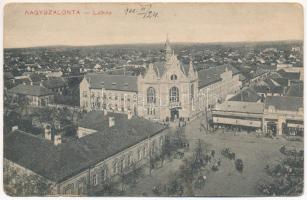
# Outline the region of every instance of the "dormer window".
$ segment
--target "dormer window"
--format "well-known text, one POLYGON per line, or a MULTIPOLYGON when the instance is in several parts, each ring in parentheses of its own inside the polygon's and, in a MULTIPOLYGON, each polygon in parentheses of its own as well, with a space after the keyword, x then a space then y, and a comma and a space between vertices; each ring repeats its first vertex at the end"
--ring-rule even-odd
POLYGON ((172 76, 171 74, 171 80, 177 80, 177 75, 173 74, 172 76))

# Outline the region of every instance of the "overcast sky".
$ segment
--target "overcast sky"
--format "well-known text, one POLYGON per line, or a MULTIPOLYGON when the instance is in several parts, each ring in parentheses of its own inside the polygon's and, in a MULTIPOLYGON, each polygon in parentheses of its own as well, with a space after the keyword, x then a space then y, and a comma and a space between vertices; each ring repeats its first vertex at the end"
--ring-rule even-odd
POLYGON ((172 42, 221 42, 254 41, 299 40, 303 40, 303 12, 299 4, 265 4, 153 4, 150 10, 158 13, 158 17, 149 19, 143 19, 141 15, 132 14, 125 15, 125 8, 138 9, 141 7, 136 4, 6 4, 4 14, 4 48, 55 45, 90 45, 136 43, 159 43, 164 42, 167 34, 172 42), (55 10, 61 12, 64 10, 72 10, 79 11, 81 14, 69 15, 33 15, 34 11, 49 9, 55 10), (103 10, 105 15, 94 15, 91 13, 103 10))

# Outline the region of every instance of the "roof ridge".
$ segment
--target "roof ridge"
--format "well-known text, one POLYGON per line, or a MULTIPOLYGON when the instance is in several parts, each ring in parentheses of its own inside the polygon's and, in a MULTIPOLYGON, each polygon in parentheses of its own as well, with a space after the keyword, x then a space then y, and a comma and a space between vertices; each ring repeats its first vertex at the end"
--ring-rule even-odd
POLYGON ((18 133, 22 134, 35 138, 39 140, 43 139, 44 138, 40 138, 35 135, 32 134, 22 130, 18 129, 14 131, 11 132, 14 133, 18 133))
POLYGON ((114 74, 110 74, 100 73, 92 73, 90 74, 85 74, 88 75, 95 75, 93 76, 97 75, 101 75, 112 76, 117 76, 132 77, 136 77, 137 79, 137 76, 129 75, 114 74))

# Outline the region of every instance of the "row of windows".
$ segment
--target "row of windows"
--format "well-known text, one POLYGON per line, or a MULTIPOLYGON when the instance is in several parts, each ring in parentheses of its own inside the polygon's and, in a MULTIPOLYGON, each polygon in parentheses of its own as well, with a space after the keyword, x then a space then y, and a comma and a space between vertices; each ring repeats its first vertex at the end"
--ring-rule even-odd
MULTIPOLYGON (((169 92, 169 101, 172 102, 179 102, 179 89, 176 87, 172 87, 169 92)), ((156 103, 156 93, 154 88, 153 87, 149 87, 147 90, 147 103, 156 103)), ((190 90, 190 99, 193 99, 194 97, 194 84, 192 84, 190 90)))
MULTIPOLYGON (((85 194, 86 188, 86 179, 87 178, 83 177, 79 179, 77 183, 77 193, 80 195, 85 194)), ((69 184, 63 188, 63 193, 66 195, 73 195, 74 193, 74 188, 75 190, 74 183, 71 183, 69 184)))
POLYGON ((103 181, 103 182, 107 180, 108 176, 108 171, 106 167, 102 167, 100 171, 101 172, 97 171, 96 172, 92 174, 92 184, 93 186, 97 186, 99 182, 99 173, 101 176, 101 181, 103 181))
POLYGON ((130 154, 128 154, 127 157, 123 157, 119 160, 115 160, 113 163, 112 170, 113 170, 113 174, 122 173, 126 166, 127 167, 131 166, 133 162, 132 157, 132 155, 130 154))
MULTIPOLYGON (((179 102, 179 89, 176 87, 172 87, 169 92, 169 98, 170 102, 179 102)), ((156 103, 156 93, 154 88, 150 87, 149 87, 147 91, 147 103, 156 103)))
MULTIPOLYGON (((109 99, 117 99, 115 100, 119 99, 119 96, 121 100, 124 100, 125 97, 129 102, 132 97, 135 101, 137 98, 137 96, 135 95, 131 96, 133 95, 127 94, 121 94, 119 95, 115 93, 113 96, 113 93, 108 93, 108 95, 105 93, 103 93, 103 97, 105 100, 108 96, 109 99)), ((99 97, 100 99, 101 95, 100 93, 99 93, 91 93, 91 98, 99 97)), ((83 97, 87 97, 87 91, 83 91, 83 97)))
MULTIPOLYGON (((123 172, 123 170, 127 167, 129 167, 133 164, 133 160, 132 153, 127 154, 127 155, 115 160, 112 164, 112 171, 114 175, 123 172)), ((94 171, 95 172, 91 174, 91 184, 96 187, 99 183, 99 179, 102 182, 107 181, 109 177, 108 167, 107 166, 103 166, 98 171, 98 169, 94 171)), ((152 155, 157 151, 156 141, 154 139, 151 144, 151 148, 149 152, 147 144, 145 144, 137 150, 137 158, 139 161, 142 159, 147 157, 149 153, 152 155)), ((77 190, 78 194, 85 194, 85 191, 87 187, 86 177, 83 177, 78 180, 77 185, 77 190)), ((73 183, 66 185, 63 189, 63 193, 66 195, 72 195, 74 194, 74 190, 75 188, 74 183, 73 183)), ((159 139, 159 145, 162 146, 163 142, 163 137, 162 135, 159 139)))
POLYGON ((150 115, 155 115, 156 113, 155 112, 155 108, 147 108, 147 114, 150 115))

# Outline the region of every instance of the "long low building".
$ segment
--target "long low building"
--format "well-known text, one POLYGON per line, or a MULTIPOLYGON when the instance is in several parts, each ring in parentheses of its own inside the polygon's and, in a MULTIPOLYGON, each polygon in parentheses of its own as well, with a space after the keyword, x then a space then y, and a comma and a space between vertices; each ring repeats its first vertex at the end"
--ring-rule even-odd
POLYGON ((301 97, 275 96, 267 96, 264 103, 251 102, 235 101, 227 101, 221 104, 217 104, 215 108, 212 111, 212 118, 214 126, 227 126, 236 127, 242 129, 246 128, 248 129, 261 130, 265 133, 270 133, 273 135, 280 135, 284 134, 289 135, 303 135, 304 127, 304 121, 303 98, 301 97))
POLYGON ((50 90, 44 87, 30 84, 28 85, 24 84, 20 84, 8 90, 8 94, 12 96, 13 100, 13 102, 18 102, 23 101, 23 103, 26 103, 32 106, 46 106, 54 101, 54 93, 50 90))
POLYGON ((278 96, 268 96, 265 101, 264 118, 264 131, 266 132, 270 131, 274 134, 282 135, 280 134, 299 135, 303 135, 304 129, 304 106, 303 97, 278 96))
POLYGON ((242 128, 246 127, 256 129, 262 129, 263 119, 264 104, 262 103, 253 102, 231 101, 227 101, 221 104, 217 104, 215 108, 212 111, 212 115, 213 123, 217 125, 223 125, 234 126, 238 128, 242 128))
MULTIPOLYGON (((128 173, 136 167, 140 167, 149 162, 150 158, 157 156, 161 153, 161 149, 168 131, 167 126, 141 118, 124 114, 112 113, 108 113, 100 111, 92 111, 85 116, 81 121, 77 133, 77 137, 72 137, 64 136, 59 132, 55 132, 47 126, 43 137, 36 136, 17 129, 5 136, 4 141, 4 162, 7 169, 18 169, 18 174, 32 174, 41 176, 51 184, 50 189, 50 195, 89 195, 93 192, 102 190, 105 184, 115 181, 120 175, 128 173)), ((4 173, 10 173, 9 170, 4 173)))

